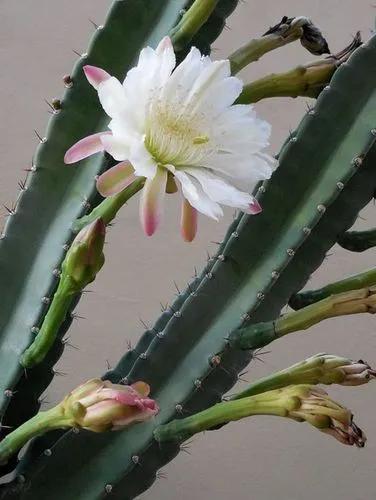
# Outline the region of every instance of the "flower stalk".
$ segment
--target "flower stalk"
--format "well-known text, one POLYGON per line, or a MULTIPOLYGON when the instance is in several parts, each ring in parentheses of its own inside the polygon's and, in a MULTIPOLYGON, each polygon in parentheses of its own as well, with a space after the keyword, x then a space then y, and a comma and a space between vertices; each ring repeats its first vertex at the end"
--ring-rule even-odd
POLYGON ((361 44, 360 34, 358 33, 351 44, 338 54, 334 55, 302 65, 283 73, 273 73, 246 85, 237 102, 241 104, 248 104, 255 103, 263 99, 275 97, 299 97, 297 96, 316 98, 327 84, 328 85, 337 68, 342 64, 346 62, 351 55, 361 44))
POLYGON ((302 384, 308 384, 313 385, 322 384, 326 385, 337 384, 347 386, 355 386, 365 384, 376 377, 376 371, 371 368, 368 364, 361 360, 355 362, 349 359, 337 356, 325 354, 318 354, 311 357, 282 370, 260 379, 256 381, 244 390, 231 397, 230 400, 240 399, 291 385, 302 384))
POLYGON ((39 331, 33 342, 23 354, 20 361, 23 367, 30 368, 40 363, 45 357, 54 343, 59 328, 67 314, 73 297, 82 291, 89 283, 93 281, 104 263, 103 249, 105 237, 105 223, 99 218, 81 230, 74 240, 62 264, 61 273, 59 284, 39 331))
POLYGON ((195 0, 192 5, 183 15, 180 21, 170 34, 171 39, 173 43, 175 51, 183 50, 187 46, 194 36, 207 21, 217 5, 219 0, 195 0))
POLYGON ((262 56, 271 51, 298 40, 312 53, 320 55, 320 54, 329 53, 329 49, 326 40, 319 31, 308 18, 302 16, 293 18, 283 17, 280 23, 268 30, 262 37, 251 40, 234 52, 229 58, 231 65, 232 73, 235 74, 252 62, 259 60, 262 56), (313 38, 314 44, 312 42, 313 38))
POLYGON ((78 387, 65 397, 61 403, 50 409, 39 413, 18 428, 7 435, 0 443, 0 464, 6 463, 11 456, 18 452, 30 439, 54 429, 75 428, 81 428, 95 432, 104 432, 110 430, 120 430, 132 424, 145 421, 157 414, 159 409, 155 401, 149 398, 150 387, 145 382, 137 382, 131 386, 120 385, 98 379, 92 379, 78 387))
POLYGON ((329 398, 325 391, 308 385, 294 385, 262 393, 258 395, 230 401, 219 403, 206 410, 186 418, 174 421, 156 428, 154 435, 155 439, 159 442, 171 441, 180 442, 185 441, 197 433, 212 429, 218 426, 247 417, 259 415, 272 415, 292 419, 299 422, 307 422, 321 431, 334 437, 343 444, 352 445, 363 447, 366 441, 365 435, 353 422, 353 417, 349 410, 329 398))
POLYGON ((353 290, 331 296, 293 312, 284 315, 273 321, 251 325, 242 329, 236 330, 230 335, 229 342, 231 346, 243 349, 254 349, 265 346, 272 341, 282 337, 287 334, 307 329, 320 322, 327 319, 339 316, 364 313, 376 314, 376 287, 369 287, 358 290, 353 290))

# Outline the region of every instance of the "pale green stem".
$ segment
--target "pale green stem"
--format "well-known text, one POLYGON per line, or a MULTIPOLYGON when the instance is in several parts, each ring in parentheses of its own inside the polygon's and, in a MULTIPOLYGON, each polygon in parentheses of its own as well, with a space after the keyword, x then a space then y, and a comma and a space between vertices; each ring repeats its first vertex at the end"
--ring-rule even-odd
POLYGON ((59 406, 47 411, 39 413, 6 436, 0 443, 0 464, 7 462, 9 458, 20 450, 29 440, 50 430, 61 428, 67 428, 73 425, 72 419, 64 416, 59 406))
POLYGON ((230 62, 232 74, 235 74, 245 67, 249 64, 256 61, 265 54, 282 46, 300 39, 303 33, 302 27, 297 27, 284 35, 276 33, 263 36, 259 38, 250 40, 248 43, 241 47, 228 57, 230 62))
POLYGON ((258 415, 272 415, 286 417, 290 408, 286 407, 286 398, 274 393, 265 393, 260 395, 227 402, 219 403, 208 409, 186 418, 173 421, 165 425, 159 426, 154 433, 155 438, 158 442, 171 441, 183 441, 200 432, 211 429, 217 426, 241 419, 246 417, 258 415))
POLYGON ((184 13, 179 23, 172 31, 170 35, 175 51, 178 51, 187 46, 194 36, 209 18, 218 3, 219 0, 195 0, 191 7, 184 13))
POLYGON ((234 331, 230 336, 229 341, 231 346, 242 349, 253 349, 265 346, 270 342, 287 334, 301 330, 305 330, 318 323, 329 318, 346 315, 361 313, 376 313, 376 294, 374 288, 364 288, 359 290, 354 290, 340 294, 334 295, 296 311, 284 315, 276 320, 264 323, 257 324, 234 331))
POLYGON ((319 289, 302 292, 294 296, 290 300, 290 306, 294 309, 300 309, 309 305, 315 303, 333 295, 346 292, 353 290, 358 290, 367 287, 371 287, 376 285, 376 267, 367 271, 346 278, 329 284, 319 289))
POLYGON ((23 367, 30 368, 41 362, 47 354, 56 340, 56 336, 60 326, 64 321, 73 297, 78 292, 77 288, 73 283, 69 276, 62 276, 59 285, 46 315, 40 329, 33 342, 30 346, 23 354, 20 361, 23 367))
POLYGON ((296 97, 300 96, 311 97, 317 97, 323 87, 329 83, 337 67, 337 65, 330 59, 325 59, 311 64, 299 66, 287 72, 281 73, 273 73, 244 86, 243 90, 237 102, 241 104, 248 104, 255 103, 263 99, 275 97, 296 97))
POLYGON ((73 225, 72 231, 77 232, 90 223, 99 218, 101 218, 107 226, 115 217, 124 204, 134 195, 142 189, 145 181, 145 177, 139 177, 130 185, 122 191, 115 195, 109 197, 104 200, 87 215, 77 220, 73 225))

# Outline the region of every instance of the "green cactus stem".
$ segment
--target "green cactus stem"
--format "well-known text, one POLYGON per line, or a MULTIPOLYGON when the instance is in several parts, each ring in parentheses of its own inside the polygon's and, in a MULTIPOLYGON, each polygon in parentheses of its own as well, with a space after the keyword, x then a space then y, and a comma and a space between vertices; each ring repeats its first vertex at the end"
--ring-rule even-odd
POLYGON ((309 290, 293 295, 290 299, 289 304, 293 309, 298 310, 305 307, 327 298, 335 294, 339 294, 344 292, 348 292, 361 289, 365 287, 373 287, 376 283, 376 267, 369 270, 346 278, 329 284, 319 289, 313 290, 309 290))
MULTIPOLYGON (((343 248, 349 250, 353 252, 362 252, 367 250, 376 246, 376 229, 369 229, 371 230, 359 231, 350 231, 346 232, 339 236, 338 240, 338 244, 343 248)), ((376 134, 376 128, 375 130, 375 136, 376 134)))
POLYGON ((251 325, 233 332, 230 336, 229 341, 232 346, 241 349, 254 349, 263 347, 272 341, 282 337, 290 333, 308 329, 314 325, 324 320, 335 317, 363 313, 376 313, 376 287, 370 287, 332 295, 296 311, 286 314, 273 321, 251 325))
POLYGON ((358 33, 351 44, 338 54, 298 66, 291 70, 283 73, 271 74, 245 85, 243 91, 237 100, 241 104, 246 104, 255 103, 263 99, 275 97, 296 97, 300 96, 313 98, 317 97, 326 85, 328 85, 337 68, 342 64, 346 62, 351 55, 361 44, 360 34, 358 33))

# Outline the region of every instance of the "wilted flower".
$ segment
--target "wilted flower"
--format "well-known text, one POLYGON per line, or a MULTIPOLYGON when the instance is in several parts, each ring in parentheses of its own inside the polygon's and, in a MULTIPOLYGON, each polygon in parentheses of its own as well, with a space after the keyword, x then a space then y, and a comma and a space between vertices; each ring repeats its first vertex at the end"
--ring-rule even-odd
POLYGON ((71 415, 75 422, 75 426, 81 427, 96 432, 102 432, 108 430, 119 430, 131 424, 147 420, 158 413, 159 409, 155 401, 149 398, 150 388, 145 382, 137 382, 131 386, 127 386, 113 383, 99 379, 92 379, 71 392, 62 403, 66 415, 71 415))
POLYGON ((102 195, 111 196, 122 190, 133 182, 137 176, 147 178, 142 192, 140 209, 142 225, 147 235, 154 234, 160 219, 165 192, 176 192, 176 182, 180 185, 183 195, 181 227, 184 239, 190 241, 195 237, 198 211, 216 220, 223 214, 220 204, 237 208, 252 214, 260 212, 261 208, 256 200, 250 193, 259 181, 270 177, 275 161, 263 151, 268 144, 270 133, 270 125, 258 118, 250 105, 232 105, 242 91, 242 82, 230 74, 229 60, 215 61, 201 55, 198 49, 193 48, 184 60, 175 68, 176 63, 174 51, 170 39, 166 36, 154 51, 150 46, 142 50, 136 67, 129 71, 123 84, 103 70, 92 66, 85 66, 84 71, 90 83, 95 87, 104 110, 111 118, 108 131, 95 134, 81 140, 70 148, 65 155, 65 163, 74 163, 94 153, 105 150, 120 163, 100 176, 96 186, 102 195))
POLYGON ((287 417, 302 421, 306 421, 323 432, 332 436, 342 443, 348 445, 354 445, 358 447, 364 447, 366 442, 366 437, 362 430, 353 422, 353 415, 349 410, 331 399, 323 389, 306 385, 300 385, 296 386, 291 386, 281 390, 286 391, 290 397, 295 397, 299 398, 299 406, 289 411, 287 417))

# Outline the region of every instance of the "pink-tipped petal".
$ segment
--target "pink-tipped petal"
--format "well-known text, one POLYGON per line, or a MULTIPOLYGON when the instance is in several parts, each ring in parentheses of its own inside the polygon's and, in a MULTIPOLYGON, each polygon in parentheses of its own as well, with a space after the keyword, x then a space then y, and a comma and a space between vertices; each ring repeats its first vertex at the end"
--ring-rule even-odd
POLYGON ((100 84, 105 81, 112 77, 104 70, 100 68, 94 66, 88 65, 83 66, 83 70, 87 79, 92 86, 97 90, 100 84))
POLYGON ((121 191, 131 184, 136 178, 134 174, 134 169, 129 161, 123 161, 108 170, 98 177, 96 185, 98 191, 102 196, 107 197, 114 195, 121 191))
POLYGON ((82 139, 69 148, 65 154, 64 159, 65 164, 73 164, 94 154, 105 150, 101 140, 101 136, 111 134, 111 132, 101 132, 86 137, 82 139))
POLYGON ((164 51, 173 47, 172 42, 169 36, 165 36, 159 43, 156 49, 157 54, 161 54, 164 51))
POLYGON ((248 213, 252 215, 256 215, 262 212, 262 208, 256 198, 253 198, 252 202, 249 204, 249 208, 248 213))
POLYGON ((185 242, 192 242, 195 237, 197 230, 197 220, 198 216, 197 211, 195 208, 194 209, 185 197, 182 204, 181 219, 181 234, 185 242))
POLYGON ((153 235, 159 224, 162 213, 163 202, 165 195, 168 171, 164 168, 158 167, 154 178, 146 180, 142 193, 140 207, 140 213, 141 223, 144 230, 145 234, 149 236, 153 235))

